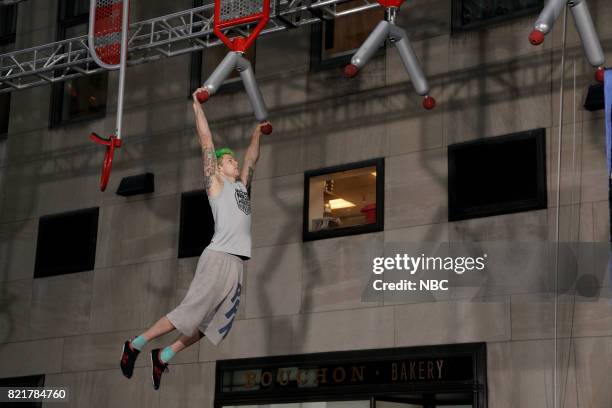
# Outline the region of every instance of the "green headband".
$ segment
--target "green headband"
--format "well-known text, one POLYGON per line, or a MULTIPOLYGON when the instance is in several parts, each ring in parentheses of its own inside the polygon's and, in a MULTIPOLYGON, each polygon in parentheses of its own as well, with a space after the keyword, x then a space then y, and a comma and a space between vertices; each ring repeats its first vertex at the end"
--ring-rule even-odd
POLYGON ((223 155, 228 154, 232 156, 235 156, 233 151, 230 149, 226 147, 215 150, 215 154, 217 159, 221 158, 223 155))

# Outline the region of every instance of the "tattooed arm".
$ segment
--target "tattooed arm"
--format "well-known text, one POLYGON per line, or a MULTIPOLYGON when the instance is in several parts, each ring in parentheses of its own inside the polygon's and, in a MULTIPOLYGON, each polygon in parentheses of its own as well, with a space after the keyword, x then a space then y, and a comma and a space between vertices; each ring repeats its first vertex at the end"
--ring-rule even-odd
POLYGON ((252 134, 250 144, 246 152, 244 161, 241 172, 240 178, 242 182, 245 186, 250 195, 252 181, 254 173, 255 165, 259 157, 260 139, 262 134, 261 129, 262 124, 260 124, 255 127, 252 134))
POLYGON ((212 135, 201 105, 197 100, 196 94, 201 90, 199 89, 193 93, 193 106, 196 122, 196 126, 202 153, 204 181, 205 188, 209 196, 214 196, 219 193, 222 186, 222 181, 219 176, 212 135))

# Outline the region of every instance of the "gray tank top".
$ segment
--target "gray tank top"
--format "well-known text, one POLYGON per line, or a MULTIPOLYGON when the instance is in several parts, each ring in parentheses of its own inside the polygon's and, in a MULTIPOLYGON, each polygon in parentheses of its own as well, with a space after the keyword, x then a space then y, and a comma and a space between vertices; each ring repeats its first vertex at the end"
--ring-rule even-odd
POLYGON ((234 182, 222 175, 224 183, 221 191, 217 196, 208 198, 215 222, 215 232, 208 248, 218 251, 250 258, 251 254, 251 208, 249 195, 244 185, 240 181, 234 182))

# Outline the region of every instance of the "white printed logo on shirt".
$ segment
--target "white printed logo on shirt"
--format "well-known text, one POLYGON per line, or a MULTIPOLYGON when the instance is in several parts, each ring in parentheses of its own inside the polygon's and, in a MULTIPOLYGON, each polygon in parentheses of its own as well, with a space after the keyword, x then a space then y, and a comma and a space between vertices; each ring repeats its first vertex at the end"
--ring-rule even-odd
POLYGON ((235 196, 238 207, 241 210, 248 216, 251 212, 250 200, 248 194, 240 189, 236 189, 235 192, 235 196))

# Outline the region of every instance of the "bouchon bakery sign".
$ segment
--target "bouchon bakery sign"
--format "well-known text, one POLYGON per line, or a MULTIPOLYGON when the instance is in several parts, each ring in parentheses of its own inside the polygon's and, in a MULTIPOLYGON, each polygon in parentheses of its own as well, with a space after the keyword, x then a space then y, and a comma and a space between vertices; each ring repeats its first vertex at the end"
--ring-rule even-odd
POLYGON ((222 374, 223 384, 223 392, 250 391, 273 390, 280 391, 284 389, 288 391, 297 389, 301 390, 332 387, 355 386, 382 384, 404 384, 429 382, 433 383, 453 381, 469 381, 474 380, 472 356, 449 356, 434 358, 421 358, 378 361, 372 361, 338 364, 321 364, 315 365, 304 363, 297 365, 272 366, 268 367, 264 366, 248 369, 224 370, 222 374))

